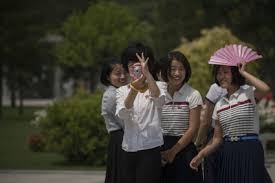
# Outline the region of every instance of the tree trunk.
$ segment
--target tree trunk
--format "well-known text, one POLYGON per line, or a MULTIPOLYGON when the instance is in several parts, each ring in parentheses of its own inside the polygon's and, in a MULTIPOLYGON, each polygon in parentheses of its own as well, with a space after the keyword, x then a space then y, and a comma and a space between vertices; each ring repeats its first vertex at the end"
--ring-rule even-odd
POLYGON ((23 87, 21 82, 19 85, 19 113, 20 115, 23 114, 24 111, 22 110, 24 109, 23 102, 23 87))
POLYGON ((11 82, 12 82, 10 85, 10 89, 11 95, 10 96, 11 108, 15 108, 16 106, 16 91, 14 82, 16 81, 12 80, 11 82))

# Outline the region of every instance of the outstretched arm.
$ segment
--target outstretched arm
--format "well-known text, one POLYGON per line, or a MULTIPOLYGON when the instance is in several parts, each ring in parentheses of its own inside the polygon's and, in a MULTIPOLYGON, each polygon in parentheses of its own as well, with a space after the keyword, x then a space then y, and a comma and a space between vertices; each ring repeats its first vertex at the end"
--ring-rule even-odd
POLYGON ((190 163, 190 167, 195 170, 198 170, 198 167, 201 163, 203 158, 207 156, 213 152, 218 148, 222 141, 222 131, 221 126, 219 122, 220 121, 216 121, 215 126, 214 135, 212 139, 212 141, 208 142, 210 143, 198 153, 197 156, 194 157, 190 163))

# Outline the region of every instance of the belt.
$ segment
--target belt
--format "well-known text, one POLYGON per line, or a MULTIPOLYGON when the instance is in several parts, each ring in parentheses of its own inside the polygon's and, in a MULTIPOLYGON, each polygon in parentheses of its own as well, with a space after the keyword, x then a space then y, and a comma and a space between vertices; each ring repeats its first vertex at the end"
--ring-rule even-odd
POLYGON ((258 135, 246 135, 244 136, 233 136, 229 137, 231 136, 226 136, 224 137, 224 141, 228 142, 232 142, 245 141, 254 140, 258 140, 258 138, 259 140, 258 135))

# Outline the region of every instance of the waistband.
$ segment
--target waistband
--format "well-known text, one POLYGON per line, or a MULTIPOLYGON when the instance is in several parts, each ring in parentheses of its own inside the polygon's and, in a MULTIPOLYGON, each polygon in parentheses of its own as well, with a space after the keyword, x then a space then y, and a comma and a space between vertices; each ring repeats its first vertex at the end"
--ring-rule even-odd
POLYGON ((232 142, 247 141, 254 140, 258 140, 259 138, 257 134, 247 134, 249 135, 239 136, 226 136, 222 139, 224 139, 224 141, 228 142, 232 142))

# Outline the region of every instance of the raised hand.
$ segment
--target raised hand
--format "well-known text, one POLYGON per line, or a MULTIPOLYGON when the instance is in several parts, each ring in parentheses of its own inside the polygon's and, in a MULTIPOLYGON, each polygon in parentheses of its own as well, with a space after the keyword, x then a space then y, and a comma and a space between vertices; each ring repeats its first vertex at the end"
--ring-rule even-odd
POLYGON ((240 73, 243 74, 245 71, 246 63, 247 62, 243 61, 237 65, 240 73))
POLYGON ((142 67, 142 71, 145 76, 149 73, 148 64, 149 57, 146 58, 146 60, 142 51, 141 55, 140 56, 137 52, 136 55, 142 67))

